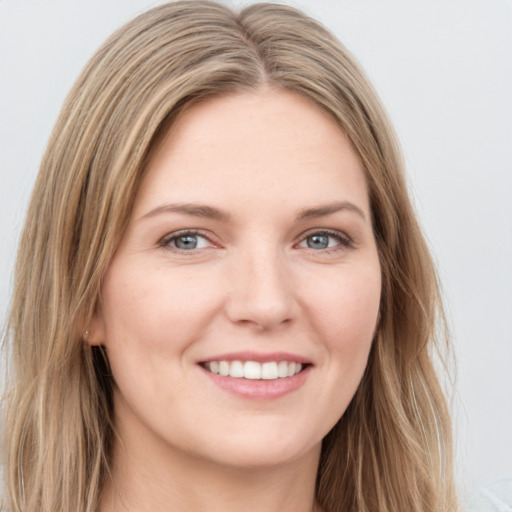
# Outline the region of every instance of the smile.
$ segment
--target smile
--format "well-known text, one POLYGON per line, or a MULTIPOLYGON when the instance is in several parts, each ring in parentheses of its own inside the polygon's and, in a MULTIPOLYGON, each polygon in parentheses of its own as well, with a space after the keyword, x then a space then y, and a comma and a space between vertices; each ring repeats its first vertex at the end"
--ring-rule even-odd
POLYGON ((279 361, 271 361, 262 363, 255 361, 244 361, 234 360, 232 361, 220 360, 202 363, 203 368, 212 373, 222 376, 241 379, 258 380, 273 380, 291 377, 300 373, 303 369, 303 364, 297 362, 279 361))

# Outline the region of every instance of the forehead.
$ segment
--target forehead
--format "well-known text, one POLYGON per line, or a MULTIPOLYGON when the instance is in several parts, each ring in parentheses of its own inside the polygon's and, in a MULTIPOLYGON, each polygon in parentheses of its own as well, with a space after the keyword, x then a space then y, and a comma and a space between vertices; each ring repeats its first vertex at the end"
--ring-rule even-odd
POLYGON ((193 106, 183 112, 157 147, 150 161, 137 198, 136 208, 168 200, 195 201, 198 195, 206 195, 214 202, 236 197, 263 202, 272 195, 281 194, 283 200, 293 196, 299 201, 322 202, 340 200, 339 194, 353 196, 367 208, 366 182, 361 163, 348 138, 331 117, 318 106, 297 94, 281 90, 266 90, 213 98, 193 106))

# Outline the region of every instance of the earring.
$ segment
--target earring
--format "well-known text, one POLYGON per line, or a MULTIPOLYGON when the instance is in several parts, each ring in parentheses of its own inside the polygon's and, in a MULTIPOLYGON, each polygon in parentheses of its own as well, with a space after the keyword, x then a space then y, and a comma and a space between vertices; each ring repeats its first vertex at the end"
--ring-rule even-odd
POLYGON ((83 334, 84 338, 87 339, 90 333, 88 330, 85 330, 83 334))

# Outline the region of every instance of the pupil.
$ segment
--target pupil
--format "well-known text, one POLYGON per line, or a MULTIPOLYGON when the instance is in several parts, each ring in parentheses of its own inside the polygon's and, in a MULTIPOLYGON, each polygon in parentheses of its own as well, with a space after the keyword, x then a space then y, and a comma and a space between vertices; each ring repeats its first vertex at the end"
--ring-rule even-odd
POLYGON ((186 236, 181 236, 177 238, 175 243, 177 248, 186 250, 189 249, 195 249, 197 246, 197 237, 193 235, 184 235, 186 236))
POLYGON ((307 243, 308 247, 316 249, 324 249, 328 247, 328 244, 329 240, 327 235, 322 235, 319 234, 308 237, 307 243))

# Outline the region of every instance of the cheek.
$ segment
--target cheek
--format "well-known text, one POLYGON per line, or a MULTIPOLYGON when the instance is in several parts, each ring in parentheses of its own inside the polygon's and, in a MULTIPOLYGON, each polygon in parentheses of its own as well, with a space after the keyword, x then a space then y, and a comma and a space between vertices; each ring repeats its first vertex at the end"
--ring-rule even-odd
POLYGON ((184 363, 190 357, 187 351, 203 334, 208 327, 219 306, 219 290, 212 281, 213 277, 185 271, 175 272, 165 266, 150 268, 130 262, 124 265, 114 261, 105 278, 102 293, 102 314, 105 332, 104 341, 114 379, 121 393, 134 408, 144 408, 149 396, 159 397, 167 404, 173 404, 176 395, 188 393, 186 380, 178 378, 184 363))
POLYGON ((146 269, 142 266, 122 266, 113 264, 104 282, 102 297, 102 309, 106 333, 106 345, 122 342, 125 346, 131 338, 135 342, 164 350, 170 346, 177 347, 181 342, 186 343, 199 331, 206 326, 218 307, 220 292, 212 274, 198 277, 196 272, 173 271, 164 267, 153 269, 146 269))
POLYGON ((329 280, 324 280, 322 285, 315 287, 313 291, 309 293, 309 298, 311 321, 316 327, 329 351, 342 352, 344 358, 351 359, 366 359, 375 331, 379 312, 381 288, 380 268, 376 267, 368 270, 351 269, 353 271, 340 272, 329 280))
POLYGON ((369 266, 348 266, 329 269, 330 276, 324 275, 316 279, 316 286, 308 288, 309 293, 304 295, 304 310, 308 315, 308 324, 319 351, 319 365, 322 383, 315 395, 313 401, 322 413, 318 415, 319 429, 326 434, 344 414, 358 388, 365 371, 377 323, 380 301, 381 285, 380 266, 376 264, 369 266))

